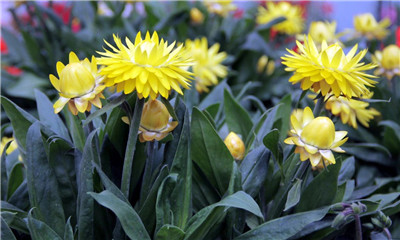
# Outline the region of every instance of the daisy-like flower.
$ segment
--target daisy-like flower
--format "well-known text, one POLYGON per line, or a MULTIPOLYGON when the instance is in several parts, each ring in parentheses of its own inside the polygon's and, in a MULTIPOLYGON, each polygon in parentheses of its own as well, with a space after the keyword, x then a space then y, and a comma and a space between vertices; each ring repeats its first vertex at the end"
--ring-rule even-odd
POLYGON ((115 47, 105 41, 112 51, 97 52, 103 56, 98 59, 99 64, 106 66, 100 72, 107 76, 106 86, 112 86, 116 84, 118 92, 124 91, 126 95, 136 90, 139 98, 146 98, 150 96, 154 101, 159 94, 167 99, 172 89, 176 91, 180 94, 183 94, 180 85, 189 90, 191 75, 186 69, 193 64, 182 43, 174 50, 175 42, 169 45, 163 39, 159 40, 157 32, 154 32, 152 36, 147 31, 145 39, 142 39, 140 31, 136 36, 134 44, 127 38, 125 39, 126 45, 123 45, 121 39, 114 35, 115 47))
POLYGON ((302 111, 297 111, 291 115, 291 129, 289 133, 289 137, 284 140, 285 144, 296 145, 295 153, 299 153, 301 162, 309 159, 312 166, 315 167, 322 163, 325 161, 329 164, 335 164, 336 162, 332 151, 339 152, 345 152, 339 147, 346 142, 348 138, 343 138, 347 135, 347 131, 335 131, 335 127, 332 121, 327 117, 320 117, 314 118, 312 111, 308 106, 302 111))
POLYGON ((386 47, 385 47, 382 52, 380 51, 376 51, 374 56, 373 54, 372 58, 373 62, 379 65, 378 69, 374 71, 375 76, 376 75, 383 75, 389 80, 391 80, 395 75, 400 76, 400 47, 396 45, 390 45, 386 47))
POLYGON ((321 46, 322 42, 325 40, 328 44, 332 44, 337 43, 341 44, 339 40, 340 37, 343 36, 343 33, 337 33, 336 35, 336 27, 337 25, 335 21, 331 22, 313 21, 315 22, 311 22, 309 30, 309 34, 317 45, 321 46))
MULTIPOLYGON (((325 108, 331 111, 334 116, 340 116, 341 120, 343 124, 347 124, 353 128, 357 128, 357 119, 364 127, 369 127, 369 121, 373 119, 375 116, 379 116, 380 114, 376 109, 372 108, 368 108, 370 103, 362 101, 353 99, 349 99, 342 96, 337 97, 333 96, 328 96, 328 100, 326 101, 325 108)), ((373 93, 372 93, 366 98, 371 98, 373 93)))
POLYGON ((257 24, 265 24, 279 17, 284 17, 287 19, 273 26, 272 29, 278 32, 290 35, 298 34, 303 31, 304 24, 304 20, 302 16, 302 10, 300 6, 293 5, 287 2, 280 2, 276 3, 268 1, 267 4, 267 8, 260 6, 258 8, 258 12, 256 20, 257 24))
POLYGON ((52 74, 49 77, 54 88, 59 92, 60 98, 54 103, 54 112, 59 113, 67 103, 70 111, 75 115, 76 115, 80 112, 90 111, 92 104, 101 109, 102 105, 100 98, 104 98, 102 92, 106 87, 103 82, 104 80, 104 76, 100 75, 97 68, 96 58, 93 55, 91 62, 86 58, 81 62, 74 52, 70 52, 69 57, 69 64, 65 65, 61 62, 57 62, 56 66, 59 79, 52 74))
POLYGON ((292 71, 296 73, 288 80, 293 84, 300 83, 303 90, 311 89, 316 92, 321 91, 323 96, 332 93, 336 96, 344 95, 349 98, 354 97, 359 97, 362 95, 366 95, 370 92, 367 87, 371 87, 377 83, 369 78, 377 78, 364 72, 373 68, 377 65, 371 64, 360 63, 360 61, 366 54, 368 50, 362 50, 355 56, 357 49, 357 44, 345 55, 342 49, 338 43, 330 45, 323 41, 321 47, 320 52, 309 34, 308 40, 304 40, 304 45, 297 41, 297 44, 300 54, 288 49, 287 50, 291 55, 286 54, 282 63, 287 66, 286 71, 292 71))
POLYGON ((139 128, 139 139, 141 142, 157 140, 157 141, 161 140, 167 136, 169 132, 170 132, 178 125, 178 121, 172 121, 172 118, 164 104, 160 100, 154 99, 156 100, 150 100, 144 104, 141 120, 139 128))
POLYGON ((232 132, 230 132, 225 139, 224 142, 231 154, 236 160, 241 160, 244 158, 245 150, 245 146, 242 140, 236 133, 232 132))
POLYGON ((369 40, 376 39, 381 40, 385 38, 389 33, 388 27, 389 27, 391 23, 389 19, 387 18, 384 19, 378 23, 374 16, 370 13, 366 13, 364 14, 358 15, 354 17, 354 22, 353 20, 355 30, 357 31, 359 35, 364 36, 369 40))
POLYGON ((219 52, 220 45, 216 43, 208 49, 208 43, 207 38, 203 37, 202 39, 186 40, 186 47, 188 51, 191 55, 194 61, 194 65, 192 67, 196 83, 196 88, 198 92, 207 92, 209 91, 208 87, 218 84, 218 78, 224 78, 227 74, 227 68, 220 63, 225 60, 228 55, 224 52, 219 52))
POLYGON ((237 9, 236 5, 232 4, 232 0, 205 0, 204 3, 210 13, 214 13, 223 17, 225 17, 231 12, 237 9))

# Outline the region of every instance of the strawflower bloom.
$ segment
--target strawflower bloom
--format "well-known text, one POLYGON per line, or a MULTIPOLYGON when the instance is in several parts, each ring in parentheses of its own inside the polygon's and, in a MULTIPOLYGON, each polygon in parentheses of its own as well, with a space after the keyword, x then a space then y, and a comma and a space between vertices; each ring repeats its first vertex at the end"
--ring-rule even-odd
POLYGON ((126 95, 136 90, 139 98, 146 98, 150 96, 152 100, 156 99, 159 94, 167 99, 172 89, 176 91, 180 94, 184 94, 179 86, 181 85, 188 90, 192 74, 185 69, 192 65, 192 61, 181 43, 174 51, 175 42, 169 45, 163 39, 159 40, 157 32, 154 32, 152 36, 147 31, 145 39, 142 39, 140 31, 136 36, 134 44, 127 38, 125 39, 126 45, 123 45, 120 38, 114 35, 114 41, 117 47, 115 47, 105 41, 105 42, 113 51, 97 52, 103 56, 98 59, 99 64, 106 66, 100 72, 107 76, 106 85, 111 86, 116 85, 118 92, 124 91, 126 95))
POLYGON ((234 159, 238 160, 242 160, 244 158, 245 150, 245 146, 242 140, 236 133, 232 132, 230 132, 225 139, 224 142, 234 159))
POLYGON ((72 114, 76 115, 80 112, 90 111, 92 104, 101 109, 102 105, 100 98, 104 98, 102 91, 107 87, 103 84, 104 76, 100 75, 97 68, 96 58, 93 55, 91 62, 86 58, 81 61, 74 52, 70 52, 69 57, 69 64, 65 65, 61 62, 57 62, 56 66, 59 79, 52 74, 49 77, 52 84, 59 93, 60 97, 53 106, 55 113, 59 113, 68 102, 68 107, 72 114))
POLYGON ((353 20, 355 30, 362 36, 364 36, 369 40, 376 39, 381 40, 385 38, 389 33, 389 30, 387 30, 391 23, 389 19, 387 18, 384 19, 378 23, 374 16, 370 13, 366 13, 354 17, 354 22, 353 20))
POLYGON ((287 50, 291 55, 286 54, 282 63, 287 66, 286 71, 292 71, 296 73, 288 80, 293 84, 300 83, 303 90, 311 89, 316 92, 320 91, 324 97, 329 93, 333 93, 336 97, 343 95, 349 98, 354 97, 360 97, 369 93, 368 87, 371 87, 377 83, 369 78, 377 78, 364 72, 377 66, 372 64, 359 63, 368 51, 366 49, 361 51, 354 57, 358 46, 356 45, 345 55, 342 48, 338 43, 329 45, 324 41, 321 46, 321 50, 318 50, 309 34, 308 40, 304 40, 304 45, 297 41, 297 44, 300 54, 288 49, 287 50))
POLYGON ((178 121, 172 121, 172 118, 164 104, 160 100, 154 99, 156 100, 150 100, 144 104, 141 120, 139 128, 139 139, 141 142, 157 140, 157 141, 161 140, 167 136, 169 132, 170 132, 178 125, 178 121))
POLYGON ((220 63, 225 60, 228 55, 224 52, 219 52, 220 45, 216 43, 208 49, 208 43, 207 38, 203 37, 202 39, 186 40, 186 47, 188 51, 191 55, 194 61, 194 65, 192 67, 196 83, 196 88, 198 92, 207 92, 209 91, 208 87, 218 84, 218 78, 222 78, 226 77, 227 73, 227 68, 220 63))
POLYGON ((339 147, 348 140, 344 138, 348 133, 345 131, 335 131, 335 127, 332 121, 327 117, 320 117, 314 118, 312 111, 308 106, 302 111, 297 111, 291 115, 291 129, 289 132, 289 137, 284 140, 285 144, 296 145, 295 153, 299 153, 301 162, 309 159, 313 168, 317 166, 325 161, 329 164, 335 164, 336 162, 332 151, 339 152, 345 152, 339 147))
MULTIPOLYGON (((379 116, 381 114, 377 110, 373 108, 369 108, 369 103, 361 100, 349 99, 342 96, 337 97, 333 96, 328 96, 325 106, 326 109, 331 111, 334 116, 339 116, 343 124, 347 124, 353 128, 357 128, 357 119, 364 127, 369 127, 369 121, 373 119, 375 116, 379 116)), ((365 98, 371 98, 373 94, 371 94, 365 98)))
POLYGON ((337 25, 335 21, 331 22, 314 21, 310 23, 309 33, 314 41, 314 42, 320 46, 324 40, 329 44, 333 44, 337 42, 340 43, 339 39, 343 34, 344 33, 340 33, 336 34, 336 27, 337 25))
POLYGON ((376 75, 382 75, 386 76, 388 80, 391 80, 395 75, 400 76, 400 47, 392 44, 384 48, 382 52, 380 51, 376 51, 374 56, 373 54, 372 58, 373 62, 379 65, 378 69, 374 71, 375 76, 376 75))
POLYGON ((275 3, 271 2, 267 2, 267 8, 260 6, 258 8, 258 12, 256 20, 257 24, 265 24, 279 17, 284 17, 287 19, 282 22, 277 24, 272 27, 272 30, 282 33, 290 35, 298 34, 303 31, 304 24, 304 20, 302 16, 302 10, 300 6, 293 5, 287 2, 281 2, 275 3))
POLYGON ((210 13, 214 13, 223 17, 226 17, 229 13, 237 9, 236 5, 232 4, 232 0, 205 0, 204 3, 210 13))

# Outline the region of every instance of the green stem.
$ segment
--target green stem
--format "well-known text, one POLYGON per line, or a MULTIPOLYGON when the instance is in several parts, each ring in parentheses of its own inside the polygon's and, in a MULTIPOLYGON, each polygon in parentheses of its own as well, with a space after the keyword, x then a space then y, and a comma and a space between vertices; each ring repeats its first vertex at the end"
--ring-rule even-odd
POLYGON ((362 230, 360 217, 357 213, 355 216, 354 214, 355 219, 356 235, 356 240, 362 240, 362 230))
POLYGON ((133 116, 130 123, 128 139, 125 155, 123 168, 121 184, 121 190, 124 195, 129 199, 130 184, 131 180, 132 172, 133 160, 137 141, 137 137, 143 109, 144 102, 144 98, 139 99, 137 97, 134 111, 133 116))
POLYGON ((400 80, 400 78, 396 76, 394 76, 391 81, 392 85, 392 93, 394 102, 396 103, 397 99, 397 80, 400 80))
POLYGON ((392 240, 392 237, 390 231, 389 232, 388 228, 384 228, 383 231, 388 239, 388 240, 392 240))
POLYGON ((294 181, 296 179, 302 179, 304 175, 310 164, 310 161, 303 161, 298 169, 293 179, 291 180, 294 181))
POLYGON ((321 112, 323 107, 324 107, 324 99, 322 95, 320 98, 319 97, 313 111, 314 117, 318 117, 319 116, 321 112))

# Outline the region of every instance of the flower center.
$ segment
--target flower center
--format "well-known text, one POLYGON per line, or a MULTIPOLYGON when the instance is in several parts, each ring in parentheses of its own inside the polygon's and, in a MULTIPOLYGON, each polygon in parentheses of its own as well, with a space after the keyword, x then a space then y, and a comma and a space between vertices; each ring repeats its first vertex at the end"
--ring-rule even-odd
POLYGON ((301 139, 306 143, 313 146, 323 149, 327 149, 333 144, 335 137, 335 128, 333 122, 329 118, 325 117, 317 117, 310 122, 306 125, 301 133, 301 139))

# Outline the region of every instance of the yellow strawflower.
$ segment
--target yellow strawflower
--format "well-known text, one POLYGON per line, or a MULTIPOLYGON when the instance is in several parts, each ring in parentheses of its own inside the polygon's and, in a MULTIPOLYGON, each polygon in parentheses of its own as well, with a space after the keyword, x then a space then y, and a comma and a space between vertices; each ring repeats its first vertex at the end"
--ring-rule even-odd
POLYGON ((92 104, 101 109, 102 105, 100 98, 104 98, 101 92, 105 89, 104 80, 104 76, 100 75, 97 69, 96 57, 92 56, 92 61, 90 61, 86 58, 81 62, 74 52, 70 52, 69 57, 69 64, 65 65, 61 62, 57 62, 56 66, 59 79, 52 74, 49 77, 52 84, 59 93, 60 97, 54 104, 54 112, 59 113, 68 102, 68 108, 75 116, 80 112, 90 111, 92 104))
POLYGON ((336 34, 336 27, 337 25, 335 21, 331 22, 314 21, 310 23, 309 34, 312 38, 316 44, 321 45, 324 40, 329 44, 332 44, 337 43, 342 44, 339 40, 340 37, 344 35, 341 33, 336 34))
POLYGON ((229 13, 237 9, 236 5, 232 4, 232 0, 204 0, 204 3, 210 13, 214 13, 221 16, 226 17, 229 13))
POLYGON ((278 3, 271 2, 267 2, 267 9, 259 5, 258 10, 256 21, 259 24, 265 24, 279 17, 284 17, 287 19, 282 22, 275 25, 271 28, 278 32, 290 35, 298 34, 303 31, 304 24, 304 20, 302 16, 302 9, 298 6, 293 5, 287 2, 276 2, 278 3))
MULTIPOLYGON (((380 114, 376 109, 372 108, 367 109, 370 103, 362 101, 353 99, 349 99, 341 96, 337 97, 333 96, 329 96, 326 102, 325 107, 326 109, 331 111, 334 116, 340 116, 342 123, 347 124, 354 128, 357 128, 357 119, 364 127, 369 127, 369 121, 373 119, 375 116, 379 116, 380 114)), ((366 98, 371 98, 372 94, 371 95, 366 98)))
POLYGON ((222 78, 226 77, 227 73, 227 68, 220 63, 225 60, 228 55, 224 52, 219 52, 220 45, 216 43, 208 49, 208 43, 207 38, 203 37, 202 39, 186 40, 186 47, 188 51, 191 55, 194 62, 192 68, 196 83, 196 88, 200 93, 209 91, 208 87, 218 84, 218 78, 222 78))
POLYGON ((326 117, 320 117, 314 118, 312 111, 308 106, 302 111, 298 111, 291 115, 291 129, 289 133, 289 137, 284 140, 285 144, 296 145, 295 153, 299 153, 301 162, 309 159, 312 166, 315 167, 325 161, 329 164, 335 164, 336 162, 332 151, 339 152, 345 152, 339 147, 348 140, 344 138, 348 133, 345 131, 335 131, 335 127, 332 121, 326 117))
POLYGON ((370 92, 367 87, 371 87, 377 83, 369 78, 377 78, 364 72, 373 68, 377 65, 371 64, 360 63, 360 61, 366 54, 368 50, 362 50, 355 56, 357 49, 357 44, 345 55, 339 44, 333 44, 328 46, 324 40, 322 43, 321 50, 318 50, 310 35, 307 40, 304 41, 304 45, 297 41, 297 45, 301 54, 299 54, 291 50, 287 50, 291 55, 286 54, 282 63, 287 66, 286 71, 292 71, 296 73, 288 80, 294 84, 300 83, 303 90, 311 89, 316 92, 321 91, 323 96, 332 93, 336 96, 344 95, 349 98, 354 97, 359 97, 362 95, 366 95, 370 92))
POLYGON ((379 65, 378 69, 374 71, 375 76, 376 75, 383 75, 390 80, 395 76, 395 75, 400 76, 400 48, 396 45, 392 44, 384 48, 382 52, 380 51, 376 51, 374 56, 373 54, 372 58, 373 62, 379 65))
POLYGON ((136 36, 134 44, 127 38, 125 39, 126 45, 123 44, 120 38, 114 35, 115 47, 105 41, 112 51, 99 52, 103 57, 99 58, 98 62, 106 67, 101 69, 101 73, 107 76, 106 86, 111 86, 116 85, 118 92, 124 91, 127 95, 135 90, 140 98, 146 98, 150 96, 152 100, 156 99, 159 94, 167 99, 172 89, 176 91, 180 94, 183 94, 180 85, 187 89, 190 85, 191 73, 185 69, 192 65, 191 59, 185 50, 182 44, 174 49, 175 42, 169 45, 163 39, 159 40, 157 32, 154 32, 152 36, 147 31, 145 39, 142 39, 140 31, 136 36))
POLYGON ((275 68, 275 63, 274 61, 269 59, 266 55, 264 55, 260 57, 257 63, 257 72, 261 74, 264 73, 268 74, 266 75, 270 75, 274 72, 275 68))
POLYGON ((385 38, 388 34, 390 30, 387 30, 391 23, 389 19, 387 18, 384 19, 378 23, 374 16, 370 13, 366 13, 364 14, 358 15, 354 17, 354 22, 353 20, 355 30, 362 36, 364 36, 368 39, 370 40, 375 39, 381 40, 385 38))
POLYGON ((231 154, 236 160, 241 160, 244 158, 245 150, 245 146, 242 140, 236 133, 232 132, 230 132, 225 139, 224 142, 231 154))
POLYGON ((7 138, 9 137, 4 137, 1 139, 0 152, 0 156, 2 155, 6 144, 11 141, 11 142, 7 149, 6 150, 6 154, 8 155, 15 151, 18 147, 17 143, 13 137, 7 138))
POLYGON ((160 100, 154 99, 156 100, 150 100, 144 104, 139 130, 139 139, 141 142, 157 140, 161 140, 165 137, 178 125, 178 121, 172 121, 172 118, 164 104, 160 100))
POLYGON ((204 16, 202 12, 198 9, 196 8, 192 8, 190 11, 190 18, 192 23, 197 24, 202 24, 204 21, 204 16))

